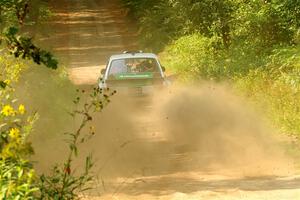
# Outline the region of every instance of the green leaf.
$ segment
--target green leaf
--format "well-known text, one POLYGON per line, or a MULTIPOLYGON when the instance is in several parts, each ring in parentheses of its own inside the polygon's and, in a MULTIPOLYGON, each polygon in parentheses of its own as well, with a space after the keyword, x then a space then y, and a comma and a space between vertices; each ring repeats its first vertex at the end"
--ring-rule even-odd
POLYGON ((19 31, 17 27, 11 27, 7 28, 4 32, 7 36, 15 36, 18 32, 19 31))
POLYGON ((7 83, 3 82, 5 81, 0 81, 0 87, 1 89, 5 89, 7 87, 7 83))

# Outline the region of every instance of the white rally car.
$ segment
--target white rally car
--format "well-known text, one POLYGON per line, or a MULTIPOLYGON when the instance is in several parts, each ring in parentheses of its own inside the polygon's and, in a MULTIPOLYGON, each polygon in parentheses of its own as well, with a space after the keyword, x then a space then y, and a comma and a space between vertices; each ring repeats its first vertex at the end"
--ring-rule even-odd
POLYGON ((153 93, 156 89, 163 88, 171 83, 167 79, 164 73, 165 69, 160 63, 157 56, 152 53, 144 53, 140 51, 138 52, 125 52, 121 54, 113 55, 110 57, 105 69, 101 71, 102 76, 99 80, 99 86, 101 89, 110 88, 115 89, 119 92, 126 93, 130 95, 139 96, 148 95, 153 93))

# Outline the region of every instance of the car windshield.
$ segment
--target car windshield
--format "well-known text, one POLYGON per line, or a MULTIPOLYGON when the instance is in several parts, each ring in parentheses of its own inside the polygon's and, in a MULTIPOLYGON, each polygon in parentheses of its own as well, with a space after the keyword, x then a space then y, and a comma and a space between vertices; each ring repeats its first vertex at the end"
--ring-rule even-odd
POLYGON ((146 73, 158 74, 160 73, 159 66, 156 60, 157 59, 149 58, 125 58, 127 59, 122 59, 112 60, 109 72, 109 76, 116 76, 122 74, 148 74, 146 73))

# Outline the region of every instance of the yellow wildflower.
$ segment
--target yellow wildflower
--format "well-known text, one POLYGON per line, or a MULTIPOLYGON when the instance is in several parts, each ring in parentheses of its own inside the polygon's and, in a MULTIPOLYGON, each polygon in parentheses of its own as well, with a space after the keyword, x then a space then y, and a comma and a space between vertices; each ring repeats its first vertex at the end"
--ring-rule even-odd
POLYGON ((20 130, 17 128, 11 128, 9 132, 9 136, 14 139, 19 137, 20 135, 20 130))
POLYGON ((13 108, 9 105, 5 105, 2 109, 1 114, 5 116, 14 116, 15 114, 15 112, 13 108))
POLYGON ((26 111, 25 106, 21 104, 21 106, 20 104, 18 109, 19 113, 23 115, 26 111))
POLYGON ((9 80, 5 80, 4 83, 8 85, 12 82, 9 80))

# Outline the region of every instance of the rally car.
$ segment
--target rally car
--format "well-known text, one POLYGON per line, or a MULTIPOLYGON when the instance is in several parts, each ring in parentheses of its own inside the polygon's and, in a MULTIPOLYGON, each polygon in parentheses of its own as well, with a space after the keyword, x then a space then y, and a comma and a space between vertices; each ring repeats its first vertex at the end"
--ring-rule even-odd
POLYGON ((99 80, 99 88, 103 89, 108 88, 116 89, 118 92, 125 93, 130 95, 139 96, 150 95, 159 88, 162 88, 170 84, 166 77, 164 73, 165 69, 160 63, 157 56, 152 53, 144 53, 140 51, 138 52, 123 52, 122 54, 112 55, 107 63, 106 68, 101 71, 102 76, 99 80))

